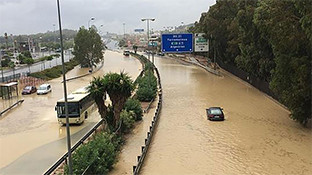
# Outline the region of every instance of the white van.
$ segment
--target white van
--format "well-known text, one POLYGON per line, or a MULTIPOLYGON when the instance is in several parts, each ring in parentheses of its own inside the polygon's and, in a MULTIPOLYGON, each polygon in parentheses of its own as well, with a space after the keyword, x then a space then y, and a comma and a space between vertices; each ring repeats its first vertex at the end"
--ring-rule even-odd
POLYGON ((44 94, 46 94, 52 91, 51 85, 49 84, 42 84, 42 86, 41 84, 37 90, 37 94, 39 95, 44 94))

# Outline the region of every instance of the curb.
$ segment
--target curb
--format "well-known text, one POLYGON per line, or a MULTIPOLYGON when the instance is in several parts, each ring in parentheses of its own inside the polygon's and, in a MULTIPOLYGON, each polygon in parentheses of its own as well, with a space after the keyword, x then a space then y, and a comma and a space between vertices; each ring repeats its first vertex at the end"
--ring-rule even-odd
POLYGON ((15 106, 24 102, 24 98, 23 100, 20 100, 15 103, 6 109, 0 112, 0 118, 2 115, 3 114, 11 109, 15 106))
MULTIPOLYGON (((99 70, 104 66, 104 62, 103 62, 100 67, 96 68, 98 69, 90 73, 84 74, 79 76, 73 77, 66 79, 66 81, 69 81, 81 78, 86 76, 91 75, 99 70)), ((63 81, 60 82, 63 83, 63 81)))
POLYGON ((221 75, 220 71, 218 71, 203 65, 199 63, 197 63, 190 61, 182 59, 174 58, 176 57, 169 56, 169 57, 174 59, 177 60, 182 61, 186 63, 201 67, 202 68, 206 70, 208 72, 218 76, 222 76, 221 75))

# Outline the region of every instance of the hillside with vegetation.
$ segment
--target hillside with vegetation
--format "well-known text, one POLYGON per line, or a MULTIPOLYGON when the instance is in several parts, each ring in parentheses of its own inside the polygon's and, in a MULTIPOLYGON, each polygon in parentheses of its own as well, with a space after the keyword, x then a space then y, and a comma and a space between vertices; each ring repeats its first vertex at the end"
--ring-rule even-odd
POLYGON ((194 33, 205 33, 206 38, 210 39, 212 46, 210 50, 212 56, 215 49, 218 59, 227 64, 232 65, 246 72, 250 75, 254 76, 269 83, 271 89, 277 97, 280 102, 288 107, 291 112, 291 118, 305 125, 311 118, 311 59, 312 53, 311 49, 312 45, 312 0, 287 0, 283 1, 269 0, 240 0, 236 1, 230 0, 217 0, 215 5, 211 6, 208 12, 202 14, 199 22, 195 22, 195 26, 190 28, 190 31, 194 33))
MULTIPOLYGON (((7 39, 4 34, 1 34, 0 39, 0 48, 4 48, 6 47, 6 43, 8 43, 8 47, 12 47, 14 41, 18 42, 27 42, 28 38, 34 40, 34 42, 39 42, 41 43, 41 47, 45 47, 53 49, 57 49, 60 48, 59 33, 58 29, 55 31, 48 31, 45 33, 41 33, 25 35, 11 35, 8 31, 7 35, 7 39)), ((67 49, 73 47, 74 36, 75 37, 77 33, 77 31, 75 30, 63 29, 62 32, 64 41, 64 45, 65 49, 67 49)))

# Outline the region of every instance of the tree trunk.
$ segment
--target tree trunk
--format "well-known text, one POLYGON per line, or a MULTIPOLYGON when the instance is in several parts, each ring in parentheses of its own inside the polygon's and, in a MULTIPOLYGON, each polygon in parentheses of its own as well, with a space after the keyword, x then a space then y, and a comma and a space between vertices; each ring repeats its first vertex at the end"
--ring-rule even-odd
MULTIPOLYGON (((119 126, 120 116, 121 111, 123 108, 127 98, 119 96, 116 96, 112 98, 111 97, 112 103, 114 114, 114 128, 117 130, 119 126)), ((119 134, 120 132, 118 131, 117 133, 119 134)))
POLYGON ((95 100, 95 101, 98 108, 98 111, 102 119, 106 120, 105 121, 103 124, 103 128, 106 129, 104 125, 105 123, 107 126, 107 117, 106 119, 107 115, 107 107, 105 105, 105 100, 103 99, 99 99, 95 100))

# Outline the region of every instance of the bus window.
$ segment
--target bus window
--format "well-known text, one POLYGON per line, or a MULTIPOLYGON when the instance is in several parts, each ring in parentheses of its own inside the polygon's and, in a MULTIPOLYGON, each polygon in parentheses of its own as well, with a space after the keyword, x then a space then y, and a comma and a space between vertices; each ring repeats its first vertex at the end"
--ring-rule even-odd
MULTIPOLYGON (((79 103, 75 103, 73 104, 69 103, 68 106, 68 113, 70 116, 74 115, 78 115, 80 114, 80 110, 78 104, 79 103)), ((65 115, 65 107, 64 103, 62 104, 58 104, 57 109, 58 116, 59 115, 65 115)))

